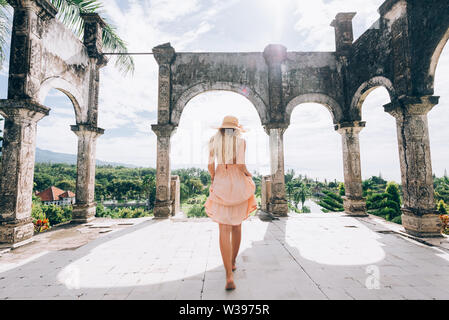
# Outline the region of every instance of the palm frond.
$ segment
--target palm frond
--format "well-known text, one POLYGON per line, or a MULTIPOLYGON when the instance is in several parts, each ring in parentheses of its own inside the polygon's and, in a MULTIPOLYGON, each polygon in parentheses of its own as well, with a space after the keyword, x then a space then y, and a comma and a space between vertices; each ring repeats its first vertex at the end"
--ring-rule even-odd
MULTIPOLYGON (((80 15, 82 13, 97 13, 101 14, 102 5, 100 1, 94 0, 51 0, 51 2, 58 10, 57 18, 65 25, 75 33, 78 37, 82 37, 84 30, 84 22, 80 15)), ((126 42, 117 35, 115 27, 103 18, 106 22, 106 26, 103 30, 102 38, 104 50, 114 53, 128 53, 126 42)), ((135 68, 134 61, 131 56, 125 55, 117 55, 115 66, 125 75, 129 72, 133 73, 135 68)))
POLYGON ((81 13, 93 13, 98 12, 102 8, 102 4, 96 0, 49 0, 58 10, 57 18, 65 25, 74 32, 77 36, 81 37, 83 35, 84 27, 83 19, 80 16, 81 13))
MULTIPOLYGON (((109 23, 107 23, 102 35, 103 43, 104 48, 109 51, 115 53, 128 53, 127 44, 117 34, 114 27, 109 23)), ((129 72, 134 73, 135 67, 134 61, 132 57, 128 55, 117 55, 115 65, 125 76, 129 72)))
POLYGON ((0 70, 2 69, 4 61, 6 60, 6 53, 8 49, 7 42, 10 36, 10 32, 11 28, 12 20, 9 10, 8 4, 6 0, 0 0, 0 70))

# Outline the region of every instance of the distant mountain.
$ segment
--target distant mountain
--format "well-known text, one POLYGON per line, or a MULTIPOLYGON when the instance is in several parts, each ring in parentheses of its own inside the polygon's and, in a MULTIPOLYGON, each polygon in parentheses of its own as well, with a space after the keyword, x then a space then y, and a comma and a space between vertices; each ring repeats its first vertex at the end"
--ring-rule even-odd
MULTIPOLYGON (((56 163, 75 164, 76 166, 77 160, 77 155, 73 154, 60 153, 47 150, 39 149, 41 148, 36 148, 36 155, 35 162, 40 163, 56 163)), ((111 162, 96 160, 96 165, 101 165, 122 166, 131 168, 135 168, 138 166, 134 165, 121 163, 111 162)))

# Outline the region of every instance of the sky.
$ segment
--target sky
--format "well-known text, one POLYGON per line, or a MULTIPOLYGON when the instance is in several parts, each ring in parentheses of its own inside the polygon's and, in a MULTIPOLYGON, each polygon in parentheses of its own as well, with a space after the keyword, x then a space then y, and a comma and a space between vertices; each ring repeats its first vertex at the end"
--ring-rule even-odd
MULTIPOLYGON (((355 40, 379 18, 377 10, 383 0, 233 0, 224 1, 208 0, 104 0, 103 14, 117 29, 118 34, 126 41, 130 52, 150 52, 153 47, 169 41, 177 52, 260 52, 270 43, 283 44, 290 51, 335 51, 334 29, 329 25, 338 12, 357 12, 353 22, 355 40)), ((151 124, 157 123, 157 92, 158 66, 152 55, 135 57, 136 70, 133 76, 122 77, 112 61, 101 71, 99 103, 99 126, 107 131, 97 140, 97 159, 149 167, 156 166, 156 136, 151 130, 151 124)), ((248 142, 247 163, 250 170, 269 175, 268 137, 262 128, 255 107, 244 97, 232 92, 210 91, 199 95, 191 100, 184 110, 177 130, 172 139, 171 153, 172 169, 193 166, 207 169, 207 140, 214 132, 212 127, 220 124, 224 116, 230 114, 237 116, 242 124, 249 129, 245 136, 248 142)), ((341 137, 333 128, 331 117, 326 108, 318 104, 301 104, 294 109, 290 126, 284 134, 285 169, 294 169, 296 173, 323 180, 343 180, 341 137)), ((385 179, 400 182, 400 172, 395 121, 393 117, 383 111, 383 105, 390 102, 386 89, 379 88, 370 93, 363 105, 362 113, 366 126, 360 134, 362 178, 381 174, 385 179)), ((441 96, 439 104, 429 114, 429 125, 433 172, 440 177, 449 165, 449 75, 449 51, 446 47, 440 58, 436 73, 435 94, 441 96)), ((77 138, 70 128, 75 121, 73 108, 68 98, 57 90, 52 90, 44 103, 52 109, 50 115, 38 123, 37 147, 48 150, 76 154, 77 138)), ((7 64, 0 73, 0 96, 5 99, 7 94, 7 64)))

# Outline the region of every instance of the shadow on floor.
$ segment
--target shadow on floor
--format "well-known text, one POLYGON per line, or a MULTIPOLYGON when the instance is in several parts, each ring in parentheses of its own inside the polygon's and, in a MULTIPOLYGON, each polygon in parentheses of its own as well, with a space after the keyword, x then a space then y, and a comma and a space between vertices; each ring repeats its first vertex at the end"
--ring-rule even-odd
POLYGON ((237 290, 229 292, 224 290, 225 275, 218 249, 218 226, 209 222, 173 222, 166 220, 149 220, 128 228, 103 236, 77 249, 51 252, 8 271, 0 273, 0 298, 47 299, 407 299, 449 299, 449 269, 447 255, 428 247, 405 239, 396 234, 376 232, 366 220, 326 214, 302 214, 272 222, 263 222, 254 217, 244 222, 242 248, 239 254, 235 276, 237 290))

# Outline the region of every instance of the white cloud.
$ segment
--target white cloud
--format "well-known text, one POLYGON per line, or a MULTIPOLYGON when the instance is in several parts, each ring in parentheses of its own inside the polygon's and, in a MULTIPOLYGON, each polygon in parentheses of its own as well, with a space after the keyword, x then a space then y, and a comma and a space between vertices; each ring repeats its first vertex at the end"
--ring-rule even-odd
POLYGON ((358 12, 353 20, 354 40, 367 29, 378 17, 377 9, 385 0, 378 0, 364 1, 356 0, 336 0, 332 1, 318 0, 311 1, 305 0, 296 0, 296 4, 297 8, 294 14, 298 15, 299 18, 294 28, 298 31, 303 38, 301 40, 301 46, 305 46, 300 50, 331 51, 335 50, 335 38, 333 29, 330 24, 338 12, 358 12))

